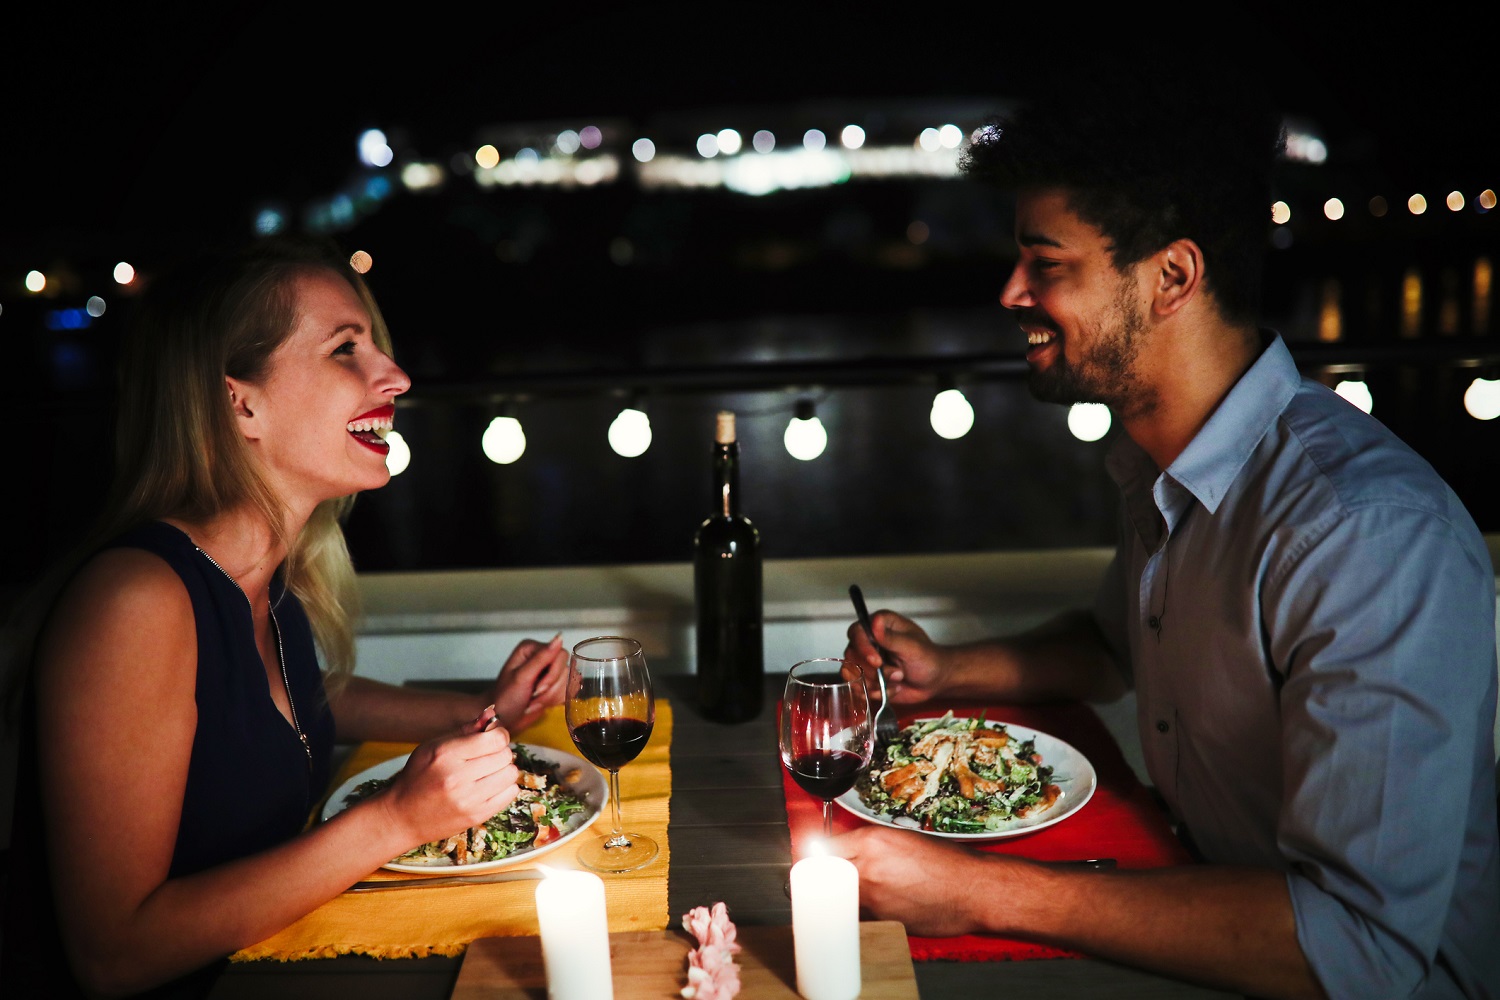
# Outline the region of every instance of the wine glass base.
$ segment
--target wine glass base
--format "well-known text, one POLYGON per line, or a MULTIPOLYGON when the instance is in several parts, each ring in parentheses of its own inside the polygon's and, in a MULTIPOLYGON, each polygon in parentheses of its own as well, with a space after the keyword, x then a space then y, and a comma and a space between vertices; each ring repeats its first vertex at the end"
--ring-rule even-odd
POLYGON ((628 845, 608 846, 613 837, 608 835, 590 841, 579 848, 576 855, 579 865, 597 872, 615 874, 637 870, 647 866, 656 859, 659 849, 655 841, 642 835, 627 833, 628 845))

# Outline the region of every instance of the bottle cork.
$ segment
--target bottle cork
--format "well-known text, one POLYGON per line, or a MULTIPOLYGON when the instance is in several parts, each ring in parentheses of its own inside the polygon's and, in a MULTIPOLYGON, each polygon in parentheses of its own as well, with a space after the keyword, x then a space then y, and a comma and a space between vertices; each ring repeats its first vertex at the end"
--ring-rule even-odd
POLYGON ((730 444, 736 442, 735 415, 732 411, 719 411, 716 416, 716 424, 715 441, 719 444, 730 444))

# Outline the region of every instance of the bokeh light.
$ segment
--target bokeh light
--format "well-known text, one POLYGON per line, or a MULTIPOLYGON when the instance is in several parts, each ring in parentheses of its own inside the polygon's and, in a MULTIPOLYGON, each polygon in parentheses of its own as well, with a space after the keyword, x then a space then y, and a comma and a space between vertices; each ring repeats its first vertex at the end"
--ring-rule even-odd
POLYGON ((962 392, 955 388, 941 391, 934 398, 930 413, 930 423, 935 433, 944 439, 955 440, 963 437, 972 429, 975 417, 972 406, 962 392))
POLYGON ((133 281, 136 275, 134 267, 127 262, 121 262, 117 263, 114 267, 113 272, 113 278, 119 285, 128 285, 133 281))
POLYGON ((638 457, 648 449, 652 440, 652 433, 649 419, 646 413, 636 408, 628 407, 621 410, 609 427, 607 437, 612 450, 622 457, 631 458, 638 457))
POLYGON ((1084 442, 1093 442, 1103 438, 1112 425, 1112 417, 1108 406, 1098 403, 1075 403, 1069 409, 1067 417, 1068 428, 1075 438, 1084 442))
POLYGON ((1289 221, 1291 214, 1289 205, 1283 201, 1276 201, 1271 208, 1271 217, 1274 224, 1283 225, 1289 221))
POLYGON ((518 460, 525 451, 526 439, 520 423, 515 417, 501 416, 493 419, 482 436, 481 446, 486 457, 496 464, 508 465, 518 460))
POLYGON ((1331 221, 1337 221, 1343 218, 1345 213, 1345 209, 1341 200, 1337 198, 1330 198, 1323 204, 1323 210, 1325 217, 1331 221))
POLYGON ((386 458, 386 464, 392 476, 400 475, 408 468, 411 460, 411 451, 403 436, 395 430, 387 432, 384 439, 389 448, 386 458))
POLYGON ((1489 380, 1481 378, 1475 378, 1465 392, 1463 399, 1465 410, 1475 419, 1488 421, 1500 416, 1500 380, 1489 380))
POLYGON ((1373 408, 1373 398, 1368 386, 1363 380, 1342 380, 1335 387, 1335 392, 1346 400, 1367 413, 1371 413, 1373 408))

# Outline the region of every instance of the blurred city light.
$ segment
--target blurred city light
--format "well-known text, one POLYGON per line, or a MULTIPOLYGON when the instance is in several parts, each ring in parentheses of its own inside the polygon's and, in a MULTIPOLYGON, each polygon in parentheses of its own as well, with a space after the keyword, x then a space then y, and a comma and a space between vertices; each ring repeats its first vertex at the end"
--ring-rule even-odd
POLYGON ((769 153, 775 148, 775 138, 773 133, 767 130, 757 130, 752 137, 752 146, 755 151, 762 154, 769 153))
POLYGON ((1388 206, 1386 199, 1383 196, 1377 195, 1370 199, 1368 206, 1371 215, 1378 218, 1383 217, 1387 214, 1388 206))
POLYGON ((1289 221, 1291 214, 1290 207, 1285 201, 1278 201, 1272 204, 1271 213, 1272 222, 1278 225, 1282 225, 1289 221))
POLYGON ((1325 217, 1331 221, 1336 221, 1342 219, 1345 213, 1344 205, 1340 199, 1336 198, 1330 198, 1323 204, 1323 210, 1325 217))
POLYGON ((369 129, 362 133, 358 140, 358 154, 360 161, 369 166, 380 168, 387 166, 393 161, 394 155, 384 133, 377 129, 369 129))
POLYGON ((718 149, 723 155, 730 156, 737 154, 742 146, 742 139, 738 132, 733 129, 726 128, 718 132, 715 136, 718 149))
POLYGON ((135 279, 135 269, 131 264, 122 261, 117 263, 113 269, 113 278, 119 285, 128 285, 135 279))
POLYGON ((941 148, 941 142, 939 130, 935 128, 929 127, 923 129, 919 135, 916 143, 923 149, 930 152, 934 152, 941 148))
POLYGON ((941 146, 948 149, 957 149, 963 140, 964 132, 955 124, 945 124, 938 131, 938 139, 941 146))
POLYGON ((577 152, 581 147, 581 139, 578 133, 568 128, 559 133, 555 141, 555 147, 557 151, 565 155, 571 155, 577 152))
POLYGON ((351 254, 349 262, 352 269, 358 273, 363 274, 368 273, 373 264, 373 258, 367 251, 361 250, 357 250, 351 254))
POLYGON ((840 142, 847 149, 859 149, 864 145, 866 136, 864 129, 857 125, 851 124, 843 128, 840 135, 840 142))
POLYGON ((105 300, 101 297, 96 295, 88 298, 84 308, 88 315, 95 318, 102 316, 106 310, 106 305, 105 300))
POLYGON ((655 145, 651 139, 642 137, 636 140, 632 145, 632 155, 639 162, 648 164, 655 156, 655 145))
POLYGON ((603 140, 603 133, 597 126, 589 125, 580 130, 579 135, 579 139, 583 148, 592 150, 598 148, 603 140))
POLYGON ((711 158, 717 155, 720 150, 717 136, 712 133, 704 133, 699 136, 696 142, 695 147, 700 156, 707 158, 711 158))
POLYGON ((42 272, 35 270, 31 270, 27 274, 24 280, 24 285, 27 290, 34 293, 39 293, 46 287, 46 277, 42 272))
POLYGON ((1465 199, 1462 193, 1457 190, 1453 190, 1447 195, 1445 201, 1446 206, 1452 211, 1457 212, 1462 210, 1465 204, 1465 199))
POLYGON ((803 146, 808 150, 816 152, 821 151, 826 147, 826 136, 820 130, 814 129, 809 129, 804 133, 803 140, 803 146))
POLYGON ((1427 202, 1424 196, 1420 192, 1410 196, 1407 202, 1408 210, 1414 215, 1422 215, 1427 210, 1427 202))
POLYGON ((501 159, 498 149, 490 144, 485 144, 476 151, 474 158, 476 164, 482 169, 491 170, 498 165, 501 159))
POLYGON ((1497 197, 1496 192, 1492 189, 1486 189, 1480 193, 1477 199, 1477 204, 1481 210, 1486 211, 1494 209, 1497 203, 1497 197))

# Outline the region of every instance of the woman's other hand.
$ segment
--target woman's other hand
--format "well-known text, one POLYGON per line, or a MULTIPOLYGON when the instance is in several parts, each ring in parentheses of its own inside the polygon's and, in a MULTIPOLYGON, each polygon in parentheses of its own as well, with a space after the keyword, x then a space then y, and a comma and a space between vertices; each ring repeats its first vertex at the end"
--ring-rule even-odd
POLYGON ((567 654, 560 633, 544 644, 530 639, 520 641, 505 663, 491 691, 491 699, 500 723, 513 731, 520 731, 533 723, 547 707, 561 703, 567 674, 567 654))

